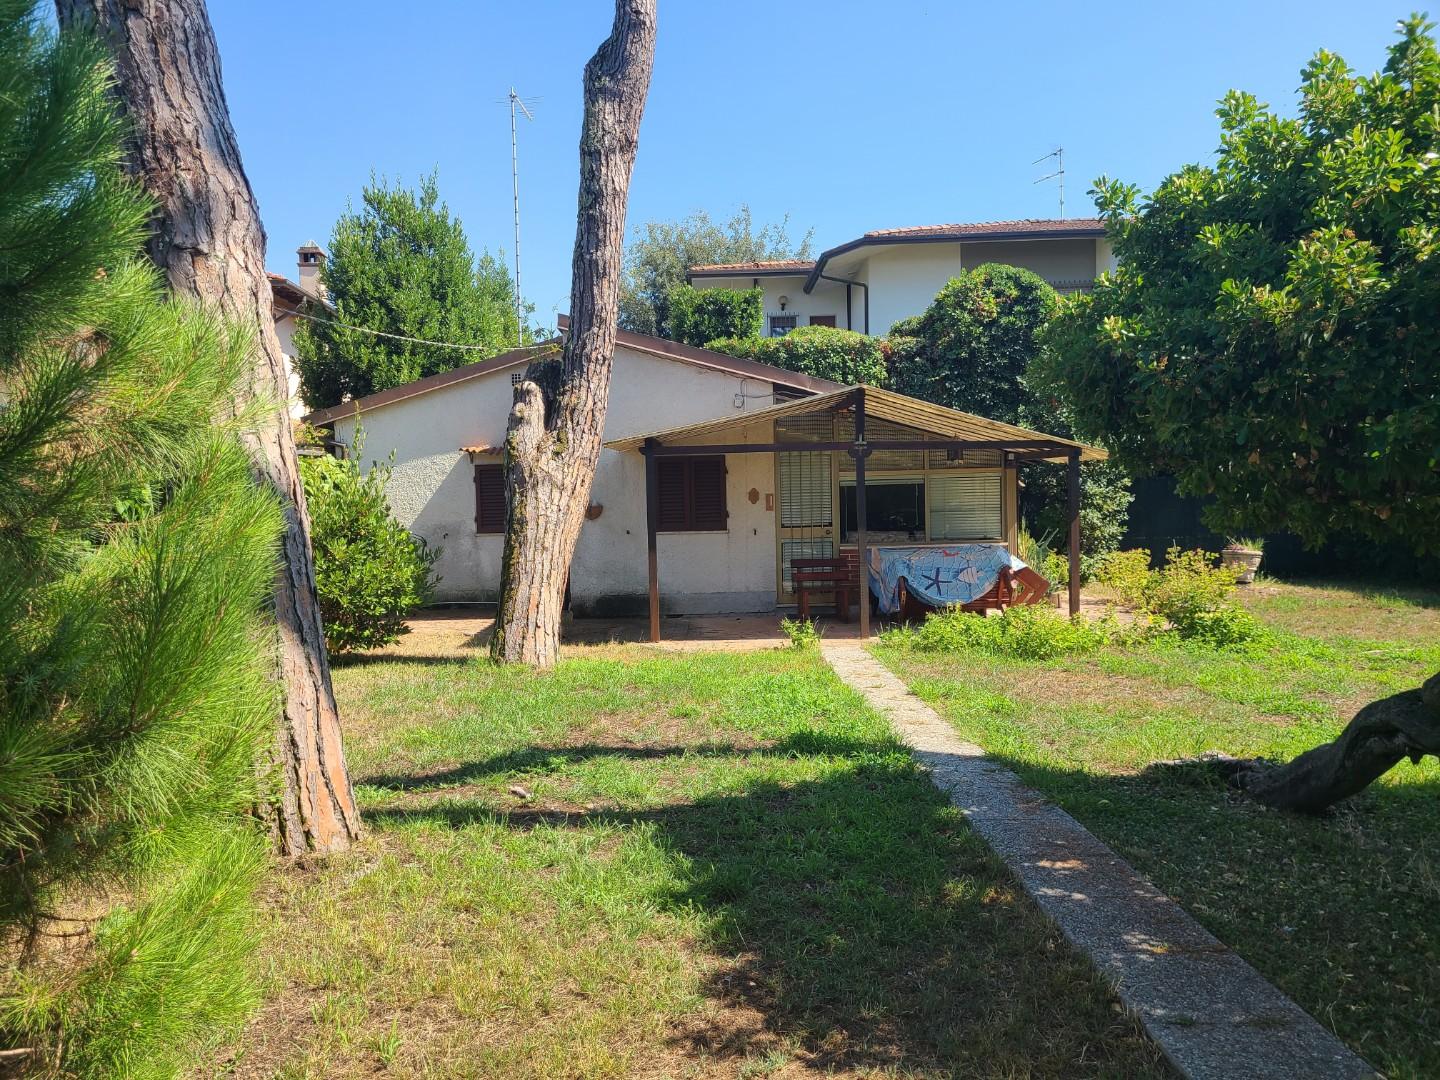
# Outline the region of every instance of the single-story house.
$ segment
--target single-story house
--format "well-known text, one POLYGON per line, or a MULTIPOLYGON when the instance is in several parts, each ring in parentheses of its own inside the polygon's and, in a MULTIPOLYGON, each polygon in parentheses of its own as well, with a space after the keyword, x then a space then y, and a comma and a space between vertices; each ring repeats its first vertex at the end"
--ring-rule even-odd
MULTIPOLYGON (((771 611, 792 603, 792 559, 833 555, 847 546, 973 542, 1014 545, 1017 531, 1017 462, 1039 458, 1071 461, 1078 488, 1078 462, 1103 458, 1103 451, 874 388, 846 386, 676 342, 619 331, 602 452, 569 578, 571 610, 578 616, 645 613, 707 613, 771 611)), ((388 499, 399 522, 440 550, 438 601, 494 602, 499 592, 506 507, 502 454, 514 386, 534 358, 559 346, 516 350, 308 415, 310 424, 331 428, 336 440, 367 462, 394 459, 388 499)))

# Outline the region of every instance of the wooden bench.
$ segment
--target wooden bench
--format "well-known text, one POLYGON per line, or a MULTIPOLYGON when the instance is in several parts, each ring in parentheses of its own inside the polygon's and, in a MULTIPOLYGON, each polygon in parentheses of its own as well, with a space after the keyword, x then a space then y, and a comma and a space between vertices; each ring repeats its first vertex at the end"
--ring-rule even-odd
POLYGON ((800 617, 807 620, 810 616, 810 596, 815 593, 833 593, 838 620, 848 622, 850 603, 860 592, 858 556, 853 550, 834 556, 819 558, 796 558, 791 562, 793 590, 797 597, 800 617))

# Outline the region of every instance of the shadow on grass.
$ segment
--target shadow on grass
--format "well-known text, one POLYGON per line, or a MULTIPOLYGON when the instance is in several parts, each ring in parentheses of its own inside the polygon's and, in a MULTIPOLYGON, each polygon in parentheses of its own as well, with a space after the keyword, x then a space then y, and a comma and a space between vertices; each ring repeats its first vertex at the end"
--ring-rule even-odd
POLYGON ((634 761, 650 761, 681 757, 702 758, 738 757, 761 758, 792 758, 800 756, 820 756, 839 757, 892 752, 893 745, 858 741, 817 731, 801 731, 779 742, 745 747, 718 742, 697 742, 678 744, 623 745, 598 743, 524 747, 432 773, 378 774, 356 778, 359 783, 398 792, 431 789, 501 777, 547 775, 561 772, 574 765, 599 758, 634 761))
POLYGON ((336 655, 331 657, 331 666, 336 669, 359 668, 377 665, 419 666, 455 666, 469 664, 472 658, 464 656, 410 653, 359 653, 346 655, 336 655))
POLYGON ((780 1046, 808 1070, 901 1070, 915 1076, 1166 1076, 1156 1052, 1132 1022, 1112 1009, 1110 993, 1085 962, 1068 949, 946 800, 895 743, 856 741, 810 732, 773 747, 530 747, 452 770, 471 779, 606 757, 637 761, 683 753, 738 757, 820 755, 834 759, 822 777, 790 784, 766 779, 743 790, 653 809, 566 813, 541 808, 500 810, 460 798, 366 812, 375 826, 423 822, 461 829, 476 823, 517 828, 641 827, 673 855, 674 882, 657 901, 676 910, 705 912, 706 946, 716 956, 702 990, 716 1006, 673 1031, 672 1044, 692 1055, 735 1062, 780 1046))
MULTIPOLYGON (((1377 784, 1323 814, 1311 816, 1273 810, 1247 798, 1204 770, 1151 770, 1135 775, 1100 774, 993 754, 992 758, 1068 811, 1370 1063, 1392 1076, 1440 1076, 1440 1049, 1431 1019, 1440 1007, 1440 970, 1432 961, 1440 940, 1440 865, 1416 841, 1440 832, 1440 781, 1431 773, 1402 784, 1377 784)), ((1396 771, 1415 768, 1403 761, 1396 771)))

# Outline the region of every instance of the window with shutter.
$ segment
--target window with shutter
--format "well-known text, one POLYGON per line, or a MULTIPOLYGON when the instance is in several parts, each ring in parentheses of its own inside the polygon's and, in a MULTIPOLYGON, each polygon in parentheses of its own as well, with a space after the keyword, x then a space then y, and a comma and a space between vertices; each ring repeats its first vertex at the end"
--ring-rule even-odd
POLYGON ((507 507, 503 466, 498 464, 477 463, 474 467, 476 506, 475 520, 477 533, 501 533, 505 532, 507 507))
POLYGON ((724 531, 729 527, 725 488, 726 473, 724 456, 685 458, 661 458, 657 463, 657 489, 659 509, 657 527, 659 532, 724 531))
POLYGON ((931 540, 994 540, 1002 537, 1001 473, 976 473, 930 476, 926 486, 929 502, 929 531, 931 540))

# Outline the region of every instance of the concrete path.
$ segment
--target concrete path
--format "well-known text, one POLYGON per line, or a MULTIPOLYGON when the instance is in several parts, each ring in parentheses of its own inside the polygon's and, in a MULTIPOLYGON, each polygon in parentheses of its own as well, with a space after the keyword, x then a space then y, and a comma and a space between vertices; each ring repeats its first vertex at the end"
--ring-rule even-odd
POLYGON ((1059 807, 1024 785, 1013 773, 987 758, 980 748, 959 738, 952 726, 918 698, 858 642, 823 642, 823 654, 842 679, 887 717, 918 760, 1064 934, 1116 983, 1118 994, 1182 1075, 1203 1080, 1243 1078, 1354 1078, 1378 1076, 1373 1069, 1059 807))

